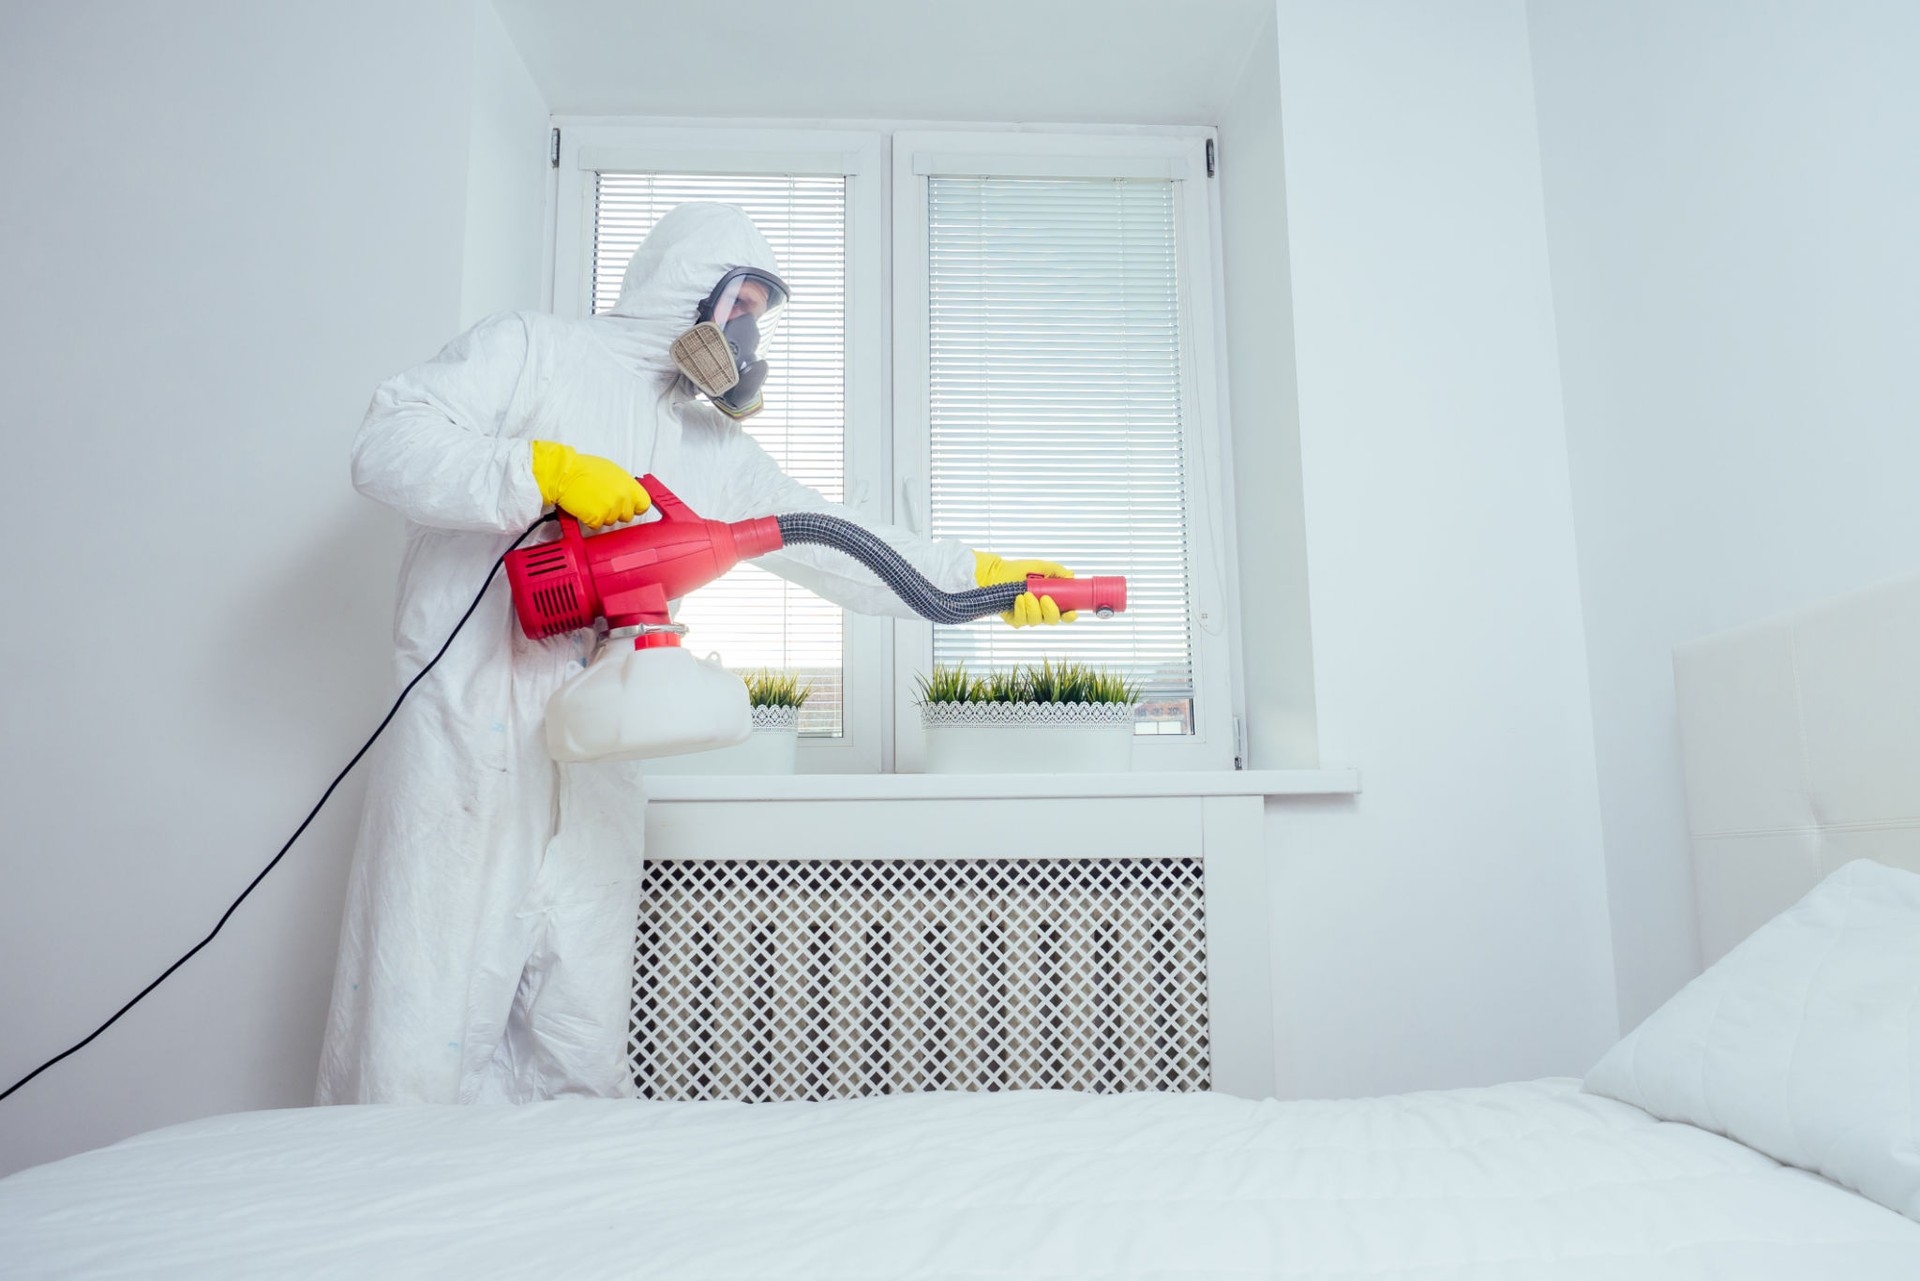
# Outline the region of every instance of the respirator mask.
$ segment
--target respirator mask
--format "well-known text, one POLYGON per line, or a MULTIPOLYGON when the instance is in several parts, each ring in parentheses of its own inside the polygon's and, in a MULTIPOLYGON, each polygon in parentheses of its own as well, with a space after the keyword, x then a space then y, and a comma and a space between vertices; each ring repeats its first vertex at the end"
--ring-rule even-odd
POLYGON ((788 289, 773 272, 742 266, 726 273, 698 309, 695 324, 674 341, 669 351, 677 367, 716 407, 734 419, 745 419, 764 407, 760 394, 770 368, 765 357, 788 299, 788 289))

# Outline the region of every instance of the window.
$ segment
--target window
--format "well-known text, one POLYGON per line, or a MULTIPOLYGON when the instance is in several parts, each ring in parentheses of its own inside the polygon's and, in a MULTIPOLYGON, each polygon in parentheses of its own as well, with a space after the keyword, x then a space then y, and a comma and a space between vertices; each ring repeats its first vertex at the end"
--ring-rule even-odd
POLYGON ((696 652, 717 651, 735 669, 772 665, 804 672, 817 689, 804 721, 803 770, 918 768, 919 732, 912 681, 936 661, 979 670, 1048 656, 1119 668, 1146 687, 1137 768, 1227 767, 1234 757, 1228 527, 1221 459, 1223 379, 1212 338, 1217 319, 1212 197, 1200 159, 1204 130, 1128 134, 992 132, 843 133, 563 124, 555 241, 554 307, 563 315, 609 308, 631 251, 664 211, 690 198, 740 203, 766 234, 795 293, 762 413, 745 424, 788 472, 871 521, 892 521, 1004 555, 1053 558, 1085 572, 1128 576, 1129 612, 1069 628, 1017 633, 991 620, 956 629, 849 615, 756 567, 744 565, 682 606, 696 652))
POLYGON ((936 662, 964 661, 973 670, 1052 656, 1119 668, 1145 687, 1135 768, 1227 768, 1236 756, 1230 617, 1230 518, 1223 472, 1222 370, 1211 339, 1217 323, 1212 199, 1205 176, 1204 134, 983 133, 947 131, 894 134, 894 457, 909 515, 924 512, 927 528, 1004 555, 1054 558, 1083 573, 1122 574, 1129 579, 1129 611, 1114 619, 1019 633, 987 621, 959 628, 896 625, 895 748, 904 768, 917 766, 920 736, 910 679, 936 662))
MULTIPOLYGON (((745 427, 787 473, 836 502, 844 498, 844 427, 846 420, 846 179, 837 175, 724 175, 599 172, 595 176, 591 296, 596 314, 616 305, 629 257, 663 214, 690 200, 739 204, 766 237, 793 295, 775 340, 764 408, 745 427)), ((683 603, 677 620, 690 626, 691 644, 700 652, 717 652, 733 670, 769 668, 800 673, 813 689, 800 717, 802 734, 836 737, 844 733, 844 621, 842 609, 748 562, 683 603)))
POLYGON ((930 526, 932 531, 1006 554, 1041 554, 1087 572, 1126 574, 1129 610, 1114 619, 1060 633, 1009 629, 992 620, 933 632, 933 662, 984 671, 1052 657, 1116 668, 1143 686, 1139 732, 1191 733, 1194 727, 1193 664, 1189 633, 1178 255, 1174 185, 1170 180, 938 176, 927 179, 927 285, 930 526))

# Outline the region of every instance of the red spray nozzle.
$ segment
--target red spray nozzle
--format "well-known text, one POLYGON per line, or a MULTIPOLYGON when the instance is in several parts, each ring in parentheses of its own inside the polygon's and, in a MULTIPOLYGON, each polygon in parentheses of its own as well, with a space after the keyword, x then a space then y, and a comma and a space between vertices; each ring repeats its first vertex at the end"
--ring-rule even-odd
POLYGON ((1051 597, 1062 611, 1092 610, 1099 618, 1125 611, 1127 604, 1126 578, 1117 576, 1068 578, 1051 578, 1032 573, 1027 580, 1028 591, 1033 595, 1051 597))

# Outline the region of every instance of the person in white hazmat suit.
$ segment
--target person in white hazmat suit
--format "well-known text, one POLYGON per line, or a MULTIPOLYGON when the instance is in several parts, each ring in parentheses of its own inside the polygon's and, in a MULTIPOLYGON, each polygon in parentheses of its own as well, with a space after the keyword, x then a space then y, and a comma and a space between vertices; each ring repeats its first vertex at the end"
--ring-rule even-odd
MULTIPOLYGON (((559 1096, 625 1096, 634 1092, 627 1048, 631 965, 639 903, 644 796, 639 762, 557 765, 543 747, 543 711, 551 694, 591 658, 592 632, 529 641, 518 629, 504 584, 496 582, 434 672, 421 683, 377 746, 349 886, 317 1089, 318 1103, 526 1101, 559 1096)), ((768 244, 738 208, 696 203, 669 211, 633 255, 613 312, 581 320, 520 311, 483 319, 430 361, 381 385, 352 447, 355 487, 409 518, 395 622, 398 678, 408 680, 435 654, 499 556, 553 502, 595 527, 639 514, 648 501, 632 475, 654 472, 701 516, 728 521, 814 508, 853 518, 783 473, 734 418, 698 396, 668 353, 730 271, 777 272, 768 244)), ((783 549, 756 562, 854 611, 911 615, 866 568, 828 548, 783 549)), ((869 526, 944 591, 1064 570, 1047 562, 1009 561, 888 526, 869 526)), ((1017 624, 1072 620, 1029 595, 1005 618, 1017 624)))

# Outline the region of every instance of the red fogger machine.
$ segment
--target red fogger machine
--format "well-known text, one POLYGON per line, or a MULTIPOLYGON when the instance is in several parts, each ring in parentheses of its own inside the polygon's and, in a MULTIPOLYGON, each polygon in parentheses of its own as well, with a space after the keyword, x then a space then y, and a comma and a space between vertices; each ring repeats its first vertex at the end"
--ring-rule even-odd
POLYGON ((1041 575, 952 593, 938 589, 882 539, 850 521, 819 511, 802 511, 729 523, 700 517, 650 474, 639 478, 659 518, 586 536, 573 516, 559 515, 561 538, 508 553, 505 563, 517 619, 526 635, 537 640, 588 627, 605 618, 613 641, 631 637, 632 645, 610 644, 588 669, 563 686, 548 706, 548 747, 559 760, 631 759, 701 750, 743 740, 751 727, 743 685, 718 665, 695 659, 679 647, 685 629, 671 621, 669 603, 717 579, 738 563, 788 546, 821 545, 846 553, 868 568, 915 612, 937 624, 955 625, 1006 612, 1023 592, 1052 598, 1062 611, 1086 611, 1104 619, 1127 609, 1124 577, 1049 578, 1041 575))

